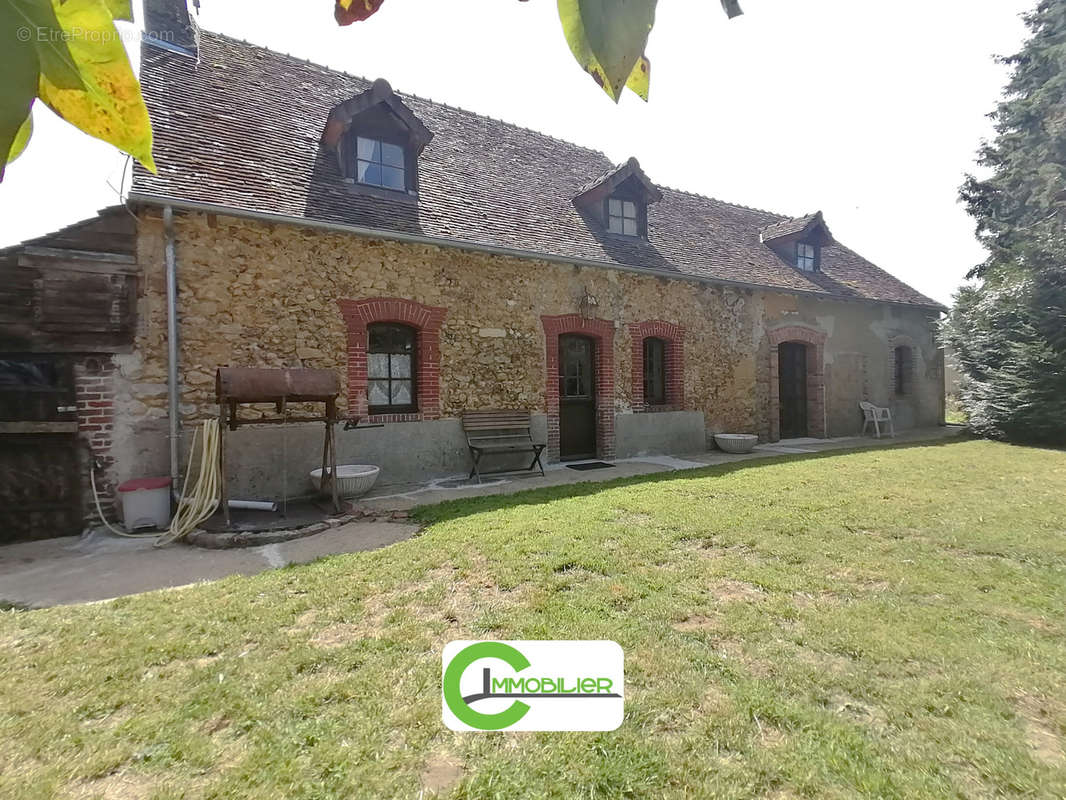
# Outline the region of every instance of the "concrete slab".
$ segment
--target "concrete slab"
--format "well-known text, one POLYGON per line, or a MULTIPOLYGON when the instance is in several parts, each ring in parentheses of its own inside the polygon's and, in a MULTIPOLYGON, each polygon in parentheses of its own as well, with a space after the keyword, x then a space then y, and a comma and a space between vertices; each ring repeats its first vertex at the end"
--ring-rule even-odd
POLYGON ((405 523, 363 522, 348 524, 314 536, 262 547, 227 550, 207 550, 181 545, 155 549, 153 538, 131 539, 95 532, 87 537, 71 537, 15 544, 0 548, 0 601, 34 608, 102 600, 153 590, 215 580, 235 574, 248 575, 294 563, 305 563, 327 555, 375 549, 412 537, 419 526, 405 523))
POLYGON ((435 479, 425 483, 378 486, 355 505, 374 511, 406 510, 421 505, 433 504, 447 500, 486 495, 508 494, 529 489, 589 482, 599 482, 651 473, 698 468, 713 465, 791 454, 811 454, 828 450, 884 446, 908 442, 934 441, 958 435, 963 429, 957 426, 913 430, 898 434, 895 438, 843 437, 828 439, 803 438, 756 446, 753 452, 746 454, 729 454, 718 450, 687 454, 682 458, 668 455, 644 456, 614 460, 612 469, 581 471, 567 469, 567 464, 547 464, 543 478, 535 472, 487 478, 479 485, 464 474, 435 479))

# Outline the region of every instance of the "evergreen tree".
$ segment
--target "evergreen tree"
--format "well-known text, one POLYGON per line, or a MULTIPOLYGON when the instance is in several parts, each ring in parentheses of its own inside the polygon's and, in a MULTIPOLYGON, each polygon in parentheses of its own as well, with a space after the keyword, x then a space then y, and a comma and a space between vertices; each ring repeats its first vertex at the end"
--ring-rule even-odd
POLYGON ((1014 68, 1003 99, 994 113, 996 137, 980 151, 979 164, 991 170, 985 181, 968 176, 960 195, 977 223, 977 235, 990 252, 987 260, 969 273, 978 283, 961 289, 944 329, 944 340, 954 351, 963 376, 962 401, 970 416, 970 427, 979 434, 1018 441, 1066 444, 1066 0, 1042 0, 1026 20, 1032 34, 1019 53, 1003 60, 1014 68))

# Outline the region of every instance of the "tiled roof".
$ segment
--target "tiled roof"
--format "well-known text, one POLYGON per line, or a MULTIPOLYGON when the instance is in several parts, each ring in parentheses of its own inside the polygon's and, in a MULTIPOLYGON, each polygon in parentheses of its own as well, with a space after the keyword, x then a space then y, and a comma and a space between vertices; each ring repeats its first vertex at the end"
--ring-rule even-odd
POLYGON ((821 211, 811 214, 796 218, 786 219, 772 224, 763 229, 761 238, 764 242, 803 232, 816 221, 821 222, 824 227, 821 211))
POLYGON ((536 132, 413 96, 397 94, 435 135, 420 157, 418 202, 372 197, 341 181, 334 155, 320 144, 330 109, 368 88, 371 82, 204 30, 200 33, 200 60, 154 46, 143 46, 141 79, 154 127, 154 155, 159 175, 136 168, 132 195, 215 205, 425 237, 580 261, 673 273, 679 276, 844 297, 936 306, 934 302, 846 248, 835 244, 823 249, 820 273, 804 274, 790 266, 759 239, 766 227, 787 221, 783 216, 662 187, 663 200, 648 208, 649 242, 609 235, 571 202, 590 183, 616 169, 603 154, 536 132))

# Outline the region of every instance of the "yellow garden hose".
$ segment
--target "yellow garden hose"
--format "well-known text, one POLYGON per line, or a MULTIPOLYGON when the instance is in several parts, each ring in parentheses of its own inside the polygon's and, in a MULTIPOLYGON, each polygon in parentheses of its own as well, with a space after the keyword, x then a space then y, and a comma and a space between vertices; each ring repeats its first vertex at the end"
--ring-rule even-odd
POLYGON ((199 467, 195 484, 189 492, 189 482, 192 471, 198 431, 194 431, 186 473, 178 506, 168 531, 161 535, 155 545, 159 547, 181 539, 214 513, 220 503, 221 481, 219 458, 220 435, 218 420, 210 419, 203 422, 199 467))

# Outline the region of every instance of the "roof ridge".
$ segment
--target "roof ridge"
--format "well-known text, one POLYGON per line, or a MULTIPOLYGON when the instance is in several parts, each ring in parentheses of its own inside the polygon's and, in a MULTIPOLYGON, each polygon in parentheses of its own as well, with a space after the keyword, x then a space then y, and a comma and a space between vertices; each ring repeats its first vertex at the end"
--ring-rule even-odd
POLYGON ((782 220, 794 219, 787 215, 765 209, 724 200, 712 196, 673 187, 663 184, 655 184, 661 189, 675 193, 697 198, 702 200, 706 200, 724 205, 765 214, 779 218, 782 220))
MULTIPOLYGON (((602 150, 590 147, 506 120, 410 92, 394 90, 397 95, 428 103, 477 118, 484 119, 504 125, 514 129, 527 132, 610 160, 602 150)), ((339 69, 296 55, 278 50, 221 32, 201 28, 201 32, 213 37, 224 39, 262 51, 274 56, 281 56, 307 65, 322 71, 372 84, 374 80, 362 75, 358 75, 343 69, 339 69)))

